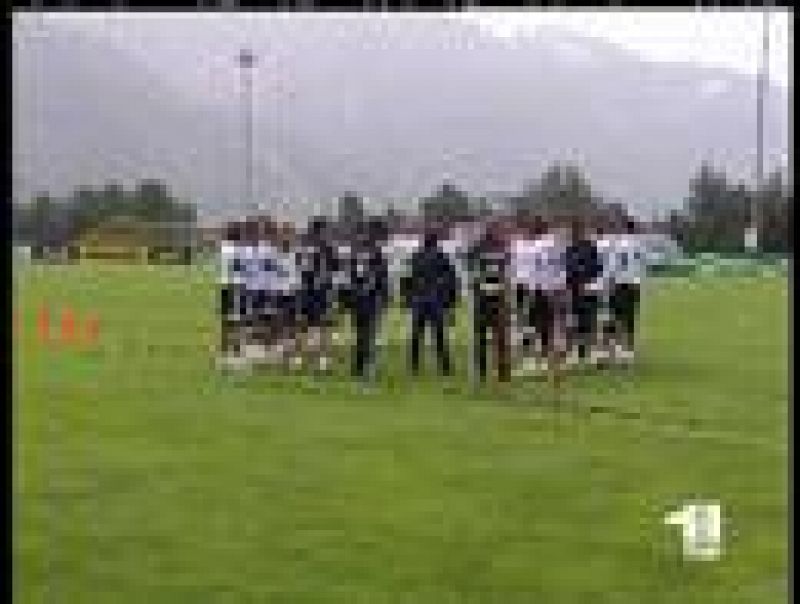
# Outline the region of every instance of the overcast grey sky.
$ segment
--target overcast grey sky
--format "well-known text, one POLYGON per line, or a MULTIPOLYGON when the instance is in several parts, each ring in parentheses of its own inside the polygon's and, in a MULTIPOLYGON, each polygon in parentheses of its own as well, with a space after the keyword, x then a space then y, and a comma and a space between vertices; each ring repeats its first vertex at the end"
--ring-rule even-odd
MULTIPOLYGON (((214 203, 242 197, 241 82, 234 58, 241 47, 252 45, 260 57, 255 79, 257 191, 259 195, 326 197, 353 187, 371 197, 405 198, 426 193, 445 177, 476 194, 515 190, 550 162, 566 158, 583 164, 604 194, 631 202, 680 199, 699 160, 712 160, 745 179, 755 174, 755 75, 761 60, 763 11, 546 11, 521 12, 414 13, 18 13, 14 14, 15 116, 15 179, 21 192, 41 189, 67 190, 79 183, 155 175, 167 179, 180 194, 214 203)), ((790 57, 793 33, 788 10, 770 12, 769 90, 765 107, 767 160, 783 166, 788 151, 789 127, 787 96, 793 86, 790 57)))
MULTIPOLYGON (((757 72, 762 51, 763 11, 698 11, 627 11, 558 11, 473 13, 460 17, 477 21, 488 30, 501 37, 532 35, 540 25, 554 24, 576 32, 602 37, 637 51, 649 60, 664 61, 687 61, 731 68, 751 75, 757 72)), ((790 47, 792 24, 787 10, 776 10, 769 13, 770 41, 770 78, 786 88, 790 81, 790 47)))
MULTIPOLYGON (((44 24, 59 20, 93 33, 115 39, 119 44, 133 50, 190 94, 203 95, 225 93, 230 90, 230 56, 221 55, 216 48, 197 48, 207 68, 201 72, 183 70, 180 61, 170 61, 170 38, 182 43, 195 36, 203 36, 213 30, 216 40, 229 39, 231 48, 242 45, 287 21, 299 22, 308 21, 308 37, 320 35, 335 36, 337 24, 356 21, 390 23, 396 27, 410 21, 439 22, 450 19, 474 22, 493 36, 513 42, 516 37, 535 36, 538 28, 544 25, 555 26, 577 33, 600 37, 637 52, 646 60, 696 63, 733 69, 742 73, 753 74, 757 72, 761 58, 763 12, 754 10, 724 11, 700 10, 668 11, 556 11, 532 10, 525 12, 483 12, 398 14, 394 13, 345 13, 339 14, 299 13, 72 13, 16 14, 16 18, 28 25, 38 20, 44 24)), ((772 81, 786 88, 792 81, 790 57, 793 30, 789 10, 774 10, 769 14, 770 32, 769 74, 772 81)))

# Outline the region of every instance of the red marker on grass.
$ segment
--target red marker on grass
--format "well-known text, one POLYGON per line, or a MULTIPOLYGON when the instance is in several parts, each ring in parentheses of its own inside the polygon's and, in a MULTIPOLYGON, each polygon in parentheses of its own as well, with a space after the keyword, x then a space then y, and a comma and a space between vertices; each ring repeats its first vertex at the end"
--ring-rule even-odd
POLYGON ((68 345, 71 345, 75 343, 76 322, 73 310, 69 306, 62 311, 61 322, 61 343, 68 345))
POLYGON ((37 316, 37 339, 39 344, 48 344, 50 341, 50 330, 49 313, 47 308, 43 306, 39 310, 37 316))
POLYGON ((96 344, 99 334, 99 319, 95 313, 90 313, 87 317, 85 323, 84 338, 85 336, 85 343, 91 346, 92 345, 96 344))

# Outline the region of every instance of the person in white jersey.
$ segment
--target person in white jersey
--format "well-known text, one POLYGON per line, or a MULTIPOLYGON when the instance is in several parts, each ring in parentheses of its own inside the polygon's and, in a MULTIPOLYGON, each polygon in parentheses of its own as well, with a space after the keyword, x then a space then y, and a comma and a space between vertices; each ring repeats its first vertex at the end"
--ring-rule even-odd
POLYGON ((220 244, 220 326, 221 340, 219 354, 221 364, 228 365, 233 364, 235 359, 241 354, 245 327, 244 312, 246 304, 243 288, 241 250, 243 243, 243 229, 241 224, 231 223, 226 226, 224 237, 220 244))
POLYGON ((566 269, 564 260, 565 242, 562 236, 557 231, 549 229, 548 224, 540 217, 526 225, 527 236, 515 244, 514 263, 514 273, 518 284, 522 285, 521 297, 527 300, 527 315, 525 323, 534 329, 535 341, 539 346, 538 354, 534 356, 533 366, 539 368, 546 368, 549 364, 554 371, 554 363, 560 362, 558 355, 563 346, 566 311, 564 304, 564 298, 566 287, 566 269))
POLYGON ((545 295, 547 301, 548 323, 551 332, 548 337, 547 360, 552 379, 557 380, 566 355, 568 344, 568 316, 570 311, 568 291, 567 252, 569 240, 566 230, 552 224, 547 227, 546 232, 540 240, 543 255, 546 260, 546 268, 540 279, 540 289, 545 295))
POLYGON ((637 231, 636 224, 631 220, 626 220, 622 225, 620 236, 616 238, 613 248, 613 272, 610 304, 613 318, 615 346, 613 350, 615 359, 626 363, 635 359, 635 340, 640 301, 641 282, 646 270, 646 257, 645 250, 637 231))
POLYGON ((519 230, 512 242, 511 251, 511 267, 510 276, 515 292, 519 332, 521 336, 522 370, 526 371, 539 369, 541 359, 547 343, 550 329, 546 318, 549 314, 547 307, 547 300, 540 286, 546 270, 546 259, 543 255, 540 239, 544 234, 544 224, 541 217, 535 216, 521 221, 519 230))
POLYGON ((262 240, 262 225, 251 221, 231 224, 221 247, 222 275, 222 324, 223 354, 228 356, 222 363, 229 365, 242 365, 255 356, 255 347, 265 345, 265 316, 269 310, 267 293, 270 288, 271 274, 264 269, 273 253, 262 240))
POLYGON ((614 268, 613 259, 614 246, 618 236, 613 233, 614 229, 610 223, 598 227, 594 237, 595 243, 602 268, 600 275, 588 285, 588 289, 594 292, 597 299, 597 317, 595 323, 594 345, 590 353, 590 361, 594 364, 603 364, 611 357, 611 348, 614 331, 613 317, 611 307, 614 268))

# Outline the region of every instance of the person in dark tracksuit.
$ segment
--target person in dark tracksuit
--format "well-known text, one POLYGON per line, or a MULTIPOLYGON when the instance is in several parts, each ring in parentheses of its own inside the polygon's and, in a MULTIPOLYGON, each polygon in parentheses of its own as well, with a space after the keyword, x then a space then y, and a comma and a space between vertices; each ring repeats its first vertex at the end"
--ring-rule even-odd
POLYGON ((438 235, 433 230, 425 236, 423 246, 414 253, 409 261, 409 273, 402 282, 402 294, 411 311, 412 321, 410 340, 410 365, 412 374, 417 374, 419 370, 420 347, 427 327, 431 327, 435 335, 435 342, 440 371, 444 375, 450 375, 452 369, 447 334, 451 316, 450 312, 457 300, 459 288, 458 277, 452 261, 439 245, 438 235))
POLYGON ((325 371, 331 363, 330 354, 331 316, 335 300, 334 278, 339 268, 338 256, 327 238, 328 225, 324 219, 318 218, 312 220, 307 231, 301 239, 297 255, 300 283, 298 299, 298 313, 300 325, 298 336, 298 347, 306 362, 315 361, 319 369, 325 371))
POLYGON ((577 345, 578 356, 582 360, 586 358, 594 341, 599 302, 597 294, 589 289, 589 285, 599 277, 602 271, 601 259, 596 245, 588 235, 581 219, 574 219, 571 228, 571 241, 566 250, 566 278, 572 319, 568 332, 568 341, 571 348, 577 345))
POLYGON ((297 333, 299 326, 298 303, 300 290, 299 285, 299 278, 295 258, 294 248, 296 237, 293 227, 287 224, 277 226, 274 241, 276 256, 278 282, 276 290, 271 296, 275 311, 273 318, 274 327, 284 362, 298 362, 299 357, 296 356, 297 333))
POLYGON ((491 227, 470 254, 470 267, 473 277, 472 290, 473 296, 474 362, 478 378, 482 381, 486 378, 487 362, 487 332, 491 332, 499 382, 506 382, 510 380, 511 366, 508 336, 509 326, 509 302, 507 273, 510 260, 506 242, 499 229, 491 227))
POLYGON ((347 304, 355 334, 355 344, 353 349, 352 372, 355 377, 361 378, 366 377, 366 372, 376 359, 376 341, 383 313, 388 303, 390 294, 388 263, 373 232, 359 234, 348 259, 348 278, 347 304))

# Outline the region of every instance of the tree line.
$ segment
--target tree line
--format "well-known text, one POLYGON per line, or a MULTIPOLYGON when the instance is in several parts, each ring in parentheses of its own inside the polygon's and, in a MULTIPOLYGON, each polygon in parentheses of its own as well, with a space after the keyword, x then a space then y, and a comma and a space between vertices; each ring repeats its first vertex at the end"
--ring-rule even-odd
MULTIPOLYGON (((527 214, 538 214, 552 221, 561 221, 577 214, 592 224, 606 223, 619 217, 626 219, 630 217, 623 204, 605 202, 592 188, 588 180, 579 167, 566 164, 554 164, 537 179, 526 184, 519 193, 502 198, 492 199, 486 196, 471 196, 451 182, 445 181, 431 194, 420 199, 417 208, 402 210, 393 205, 382 215, 375 218, 384 218, 389 225, 398 225, 410 218, 418 218, 426 223, 449 224, 476 221, 495 216, 523 217, 527 214)), ((368 215, 361 198, 354 192, 348 192, 339 198, 338 215, 339 223, 345 228, 355 229, 368 215)))
POLYGON ((793 193, 791 183, 783 172, 777 171, 770 174, 759 187, 748 187, 744 183, 732 181, 724 171, 705 163, 690 182, 690 194, 687 198, 682 209, 671 213, 669 221, 669 232, 678 242, 686 253, 741 253, 744 249, 744 231, 751 222, 758 227, 758 251, 771 254, 787 254, 792 252, 792 230, 791 226, 793 193))
MULTIPOLYGON (((723 170, 704 163, 690 181, 689 194, 683 201, 681 209, 673 210, 665 223, 650 223, 649 228, 669 235, 679 243, 684 252, 690 255, 700 253, 735 254, 745 252, 744 233, 753 216, 758 229, 758 251, 777 255, 791 253, 792 239, 791 218, 793 194, 790 182, 783 171, 775 171, 766 178, 762 186, 753 188, 731 180, 723 170)), ((567 164, 553 164, 537 179, 526 183, 519 192, 501 199, 490 200, 485 197, 472 197, 451 183, 445 182, 432 194, 420 200, 417 214, 427 222, 450 223, 477 220, 494 215, 520 216, 536 214, 556 223, 577 215, 593 226, 604 226, 633 218, 623 204, 607 201, 594 189, 586 176, 578 166, 567 164)), ((339 222, 352 229, 366 214, 358 196, 351 192, 339 199, 339 222)), ((389 225, 400 223, 408 214, 391 207, 387 213, 389 225)))
MULTIPOLYGON (((705 163, 690 181, 688 194, 681 209, 673 211, 667 221, 655 227, 673 237, 687 254, 710 252, 726 254, 744 252, 744 232, 753 212, 759 231, 758 247, 761 252, 782 254, 791 253, 791 233, 792 191, 788 178, 781 170, 770 174, 761 187, 753 188, 731 180, 725 172, 705 163)), ((391 232, 414 219, 445 224, 478 220, 499 214, 518 216, 534 213, 555 221, 577 214, 591 224, 603 225, 615 220, 631 218, 624 205, 607 201, 594 189, 580 167, 568 164, 553 164, 537 178, 526 183, 518 193, 499 199, 472 196, 446 180, 431 194, 419 200, 418 207, 392 205, 378 216, 391 232)), ((196 226, 197 214, 194 204, 176 199, 163 181, 142 179, 132 191, 113 181, 100 188, 80 187, 66 198, 55 198, 46 193, 36 195, 30 204, 16 204, 12 217, 14 238, 17 242, 32 245, 51 245, 58 241, 70 241, 114 218, 124 217, 147 223, 174 222, 196 226)), ((360 195, 350 190, 339 197, 337 222, 343 234, 359 229, 369 214, 360 195)))
POLYGON ((80 187, 64 198, 55 197, 46 192, 38 194, 27 204, 15 204, 12 215, 13 221, 12 232, 16 242, 33 246, 57 246, 77 239, 87 232, 115 219, 126 218, 142 223, 181 223, 195 226, 197 218, 196 206, 190 202, 180 201, 172 195, 164 182, 154 179, 143 179, 131 190, 127 190, 120 183, 110 182, 101 188, 80 187))

